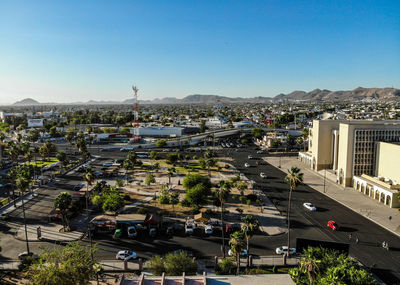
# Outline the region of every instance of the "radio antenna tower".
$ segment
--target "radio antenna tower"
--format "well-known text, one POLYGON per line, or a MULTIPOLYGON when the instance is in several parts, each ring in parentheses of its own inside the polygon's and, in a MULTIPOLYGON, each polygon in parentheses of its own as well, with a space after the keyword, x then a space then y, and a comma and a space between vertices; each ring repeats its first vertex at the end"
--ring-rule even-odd
POLYGON ((134 128, 138 128, 139 126, 138 108, 138 101, 137 96, 138 88, 136 86, 132 86, 132 89, 134 93, 135 103, 134 120, 134 125, 133 123, 134 128))

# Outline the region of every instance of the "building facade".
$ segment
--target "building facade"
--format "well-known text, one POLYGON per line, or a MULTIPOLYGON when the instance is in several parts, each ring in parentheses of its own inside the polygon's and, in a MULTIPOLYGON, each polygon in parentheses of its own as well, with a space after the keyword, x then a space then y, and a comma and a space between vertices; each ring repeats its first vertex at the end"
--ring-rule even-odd
POLYGON ((395 199, 394 197, 398 190, 393 185, 400 184, 400 175, 397 170, 397 165, 400 158, 400 121, 380 121, 352 120, 348 121, 330 120, 314 120, 309 136, 309 152, 299 154, 299 159, 310 166, 314 170, 318 171, 324 169, 330 170, 336 175, 336 182, 342 186, 353 186, 358 190, 366 194, 371 195, 366 189, 372 190, 374 185, 377 187, 383 187, 379 193, 383 193, 387 190, 384 198, 379 197, 378 200, 387 203, 386 197, 390 197, 390 207, 395 199), (361 185, 368 185, 370 186, 360 189, 361 185), (387 185, 380 183, 382 179, 387 185), (361 183, 362 178, 366 181, 361 183), (378 183, 370 183, 374 181, 378 183), (354 185, 356 180, 357 185, 354 185))

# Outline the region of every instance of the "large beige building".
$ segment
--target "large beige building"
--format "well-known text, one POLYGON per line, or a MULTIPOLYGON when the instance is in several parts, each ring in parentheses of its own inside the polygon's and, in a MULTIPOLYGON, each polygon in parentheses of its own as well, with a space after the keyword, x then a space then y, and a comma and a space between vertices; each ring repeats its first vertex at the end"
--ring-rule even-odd
POLYGON ((313 126, 310 130, 309 141, 309 151, 306 153, 300 153, 299 158, 314 170, 318 171, 325 168, 336 176, 336 182, 343 186, 353 186, 358 190, 363 192, 371 197, 391 206, 397 206, 397 198, 393 198, 397 192, 397 184, 400 184, 400 174, 397 170, 400 159, 400 121, 376 121, 354 120, 347 121, 331 120, 313 120, 313 126), (384 194, 383 190, 379 192, 379 197, 376 197, 377 190, 371 186, 375 184, 379 187, 387 188, 388 192, 384 194), (361 177, 368 179, 368 183, 361 183, 361 177))

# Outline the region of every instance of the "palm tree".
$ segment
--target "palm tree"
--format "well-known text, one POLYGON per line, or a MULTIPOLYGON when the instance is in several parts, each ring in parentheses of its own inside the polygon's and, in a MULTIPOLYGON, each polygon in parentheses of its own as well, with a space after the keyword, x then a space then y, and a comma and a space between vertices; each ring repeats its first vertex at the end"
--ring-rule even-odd
POLYGON ((225 258, 225 246, 224 229, 225 231, 223 220, 224 204, 227 200, 228 199, 231 187, 231 185, 228 181, 220 180, 218 184, 218 188, 215 193, 216 199, 217 197, 220 202, 221 212, 221 222, 222 232, 221 230, 222 238, 222 250, 223 258, 225 258))
POLYGON ((288 239, 287 243, 288 249, 287 255, 289 256, 290 252, 290 217, 291 203, 292 191, 295 190, 298 185, 302 182, 303 182, 303 175, 304 175, 298 167, 294 166, 292 166, 287 175, 285 178, 285 182, 289 184, 290 189, 289 193, 288 206, 287 218, 288 228, 288 239))
POLYGON ((240 253, 242 252, 245 245, 245 242, 243 232, 239 231, 232 234, 229 243, 231 249, 236 258, 237 268, 236 275, 239 275, 240 273, 240 253))
POLYGON ((68 210, 71 205, 72 201, 72 196, 67 192, 61 192, 56 198, 54 205, 54 208, 59 209, 60 212, 62 216, 63 222, 63 224, 64 232, 66 227, 69 228, 69 223, 67 213, 68 210))
POLYGON ((242 218, 242 222, 244 222, 244 224, 242 227, 242 231, 245 237, 246 241, 247 258, 247 262, 246 267, 250 266, 249 265, 249 242, 250 240, 253 236, 259 229, 259 222, 254 216, 250 215, 246 215, 246 216, 242 218))
POLYGON ((95 181, 95 176, 91 168, 88 168, 86 172, 83 176, 83 177, 87 184, 87 187, 85 195, 86 205, 86 212, 87 216, 89 216, 88 209, 88 190, 89 186, 93 185, 93 184, 95 181))
POLYGON ((26 246, 28 254, 29 254, 30 250, 29 249, 29 243, 28 239, 27 228, 25 212, 24 195, 25 191, 29 188, 30 182, 30 180, 24 177, 20 176, 15 181, 16 186, 19 190, 22 195, 22 201, 23 217, 25 230, 26 246))
POLYGON ((318 260, 314 254, 313 250, 309 248, 302 253, 304 254, 301 259, 300 262, 299 270, 307 273, 310 283, 310 285, 312 285, 317 278, 317 274, 319 269, 318 264, 319 263, 321 263, 321 260, 318 260))
POLYGON ((173 167, 169 168, 168 169, 168 174, 167 172, 168 180, 169 180, 168 184, 171 185, 171 177, 172 177, 175 172, 176 174, 176 169, 173 167))
POLYGON ((306 149, 306 145, 305 143, 309 136, 309 129, 305 128, 304 128, 302 132, 303 141, 304 145, 304 153, 306 149))

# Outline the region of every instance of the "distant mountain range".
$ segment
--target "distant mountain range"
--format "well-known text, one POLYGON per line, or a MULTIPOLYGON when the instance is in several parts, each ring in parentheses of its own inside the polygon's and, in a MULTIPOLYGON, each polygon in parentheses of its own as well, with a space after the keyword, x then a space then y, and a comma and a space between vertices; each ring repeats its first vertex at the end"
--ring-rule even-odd
MULTIPOLYGON (((270 97, 254 97, 250 98, 236 97, 235 98, 216 95, 206 95, 196 94, 187 96, 181 99, 173 97, 158 98, 153 100, 139 100, 139 104, 207 104, 230 103, 262 103, 286 101, 293 102, 358 102, 362 101, 366 102, 375 101, 389 102, 400 101, 400 89, 392 88, 365 88, 359 87, 355 89, 347 91, 335 91, 315 89, 315 90, 309 92, 301 91, 294 91, 288 94, 280 94, 272 98, 270 97)), ((133 98, 122 101, 99 101, 91 100, 87 102, 81 102, 69 103, 72 104, 90 105, 97 104, 132 104, 135 102, 133 98)), ((58 104, 56 103, 40 103, 32 98, 28 98, 17 102, 13 105, 26 105, 49 104, 58 104)))
POLYGON ((31 98, 27 98, 25 99, 24 99, 20 101, 15 102, 13 105, 36 105, 40 104, 39 102, 31 98))

